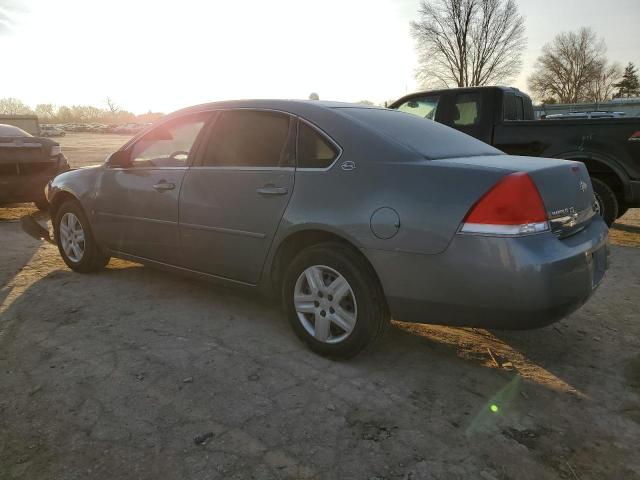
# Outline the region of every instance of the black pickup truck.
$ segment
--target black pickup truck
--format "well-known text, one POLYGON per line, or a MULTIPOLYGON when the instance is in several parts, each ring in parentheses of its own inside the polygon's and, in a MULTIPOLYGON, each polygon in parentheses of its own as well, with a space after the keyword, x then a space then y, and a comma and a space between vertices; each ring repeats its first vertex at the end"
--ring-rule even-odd
POLYGON ((479 139, 507 153, 515 155, 550 157, 582 161, 590 173, 598 206, 601 213, 609 226, 629 208, 640 207, 640 117, 629 118, 575 119, 553 119, 535 120, 531 98, 514 87, 473 87, 419 92, 405 96, 392 103, 390 107, 442 123, 479 139))

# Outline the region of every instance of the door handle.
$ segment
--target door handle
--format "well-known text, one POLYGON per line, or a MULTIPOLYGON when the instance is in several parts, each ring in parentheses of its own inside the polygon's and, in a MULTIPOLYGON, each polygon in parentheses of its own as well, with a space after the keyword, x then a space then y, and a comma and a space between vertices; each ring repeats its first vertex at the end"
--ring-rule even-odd
POLYGON ((288 193, 288 189, 284 187, 279 187, 272 185, 269 184, 257 189, 257 192, 262 195, 284 195, 288 193))
POLYGON ((161 181, 157 184, 153 185, 153 188, 157 191, 161 192, 175 189, 175 184, 173 183, 169 183, 161 181))

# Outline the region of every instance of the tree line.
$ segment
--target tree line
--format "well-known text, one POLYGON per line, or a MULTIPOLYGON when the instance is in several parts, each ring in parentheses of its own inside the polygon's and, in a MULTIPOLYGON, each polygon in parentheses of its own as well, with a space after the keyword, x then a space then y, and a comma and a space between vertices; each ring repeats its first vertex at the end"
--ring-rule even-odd
MULTIPOLYGON (((512 82, 522 70, 522 54, 526 46, 524 18, 519 14, 515 0, 421 0, 417 20, 411 23, 411 31, 416 43, 419 65, 415 76, 426 87, 461 87, 491 85, 512 82)), ((527 81, 530 91, 537 100, 547 103, 601 102, 616 97, 640 96, 640 85, 634 64, 630 62, 623 71, 619 64, 609 62, 606 56, 606 44, 590 27, 582 27, 577 32, 562 32, 544 46, 527 81)))
POLYGON ((58 106, 51 103, 39 104, 32 108, 16 98, 0 98, 0 114, 15 115, 37 115, 41 123, 52 123, 56 124, 75 123, 85 124, 96 123, 106 124, 145 123, 152 122, 163 116, 163 113, 153 112, 138 115, 120 108, 111 98, 107 97, 104 108, 87 105, 58 106))

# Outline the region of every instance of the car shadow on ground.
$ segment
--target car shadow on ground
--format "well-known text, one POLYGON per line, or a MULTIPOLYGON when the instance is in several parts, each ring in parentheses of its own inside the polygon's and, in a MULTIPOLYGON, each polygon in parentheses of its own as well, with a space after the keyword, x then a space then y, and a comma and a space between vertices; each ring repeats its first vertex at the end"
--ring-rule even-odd
MULTIPOLYGON (((549 459, 567 442, 580 446, 581 455, 599 456, 601 447, 586 444, 590 435, 615 444, 610 434, 591 421, 592 413, 584 409, 586 396, 573 392, 571 376, 557 378, 520 351, 544 339, 544 330, 522 346, 484 330, 393 323, 387 336, 372 350, 349 361, 336 362, 315 355, 296 339, 281 311, 271 303, 241 291, 219 287, 114 259, 105 271, 87 276, 70 272, 57 257, 40 276, 21 271, 16 279, 25 289, 1 309, 0 361, 5 365, 2 431, 12 441, 0 448, 0 464, 13 464, 12 472, 34 477, 54 476, 73 464, 88 464, 101 457, 96 475, 126 475, 133 463, 149 477, 189 477, 207 465, 233 465, 236 475, 251 475, 259 466, 289 472, 291 478, 319 476, 319 471, 332 478, 347 478, 353 473, 402 475, 410 468, 418 474, 429 456, 456 466, 475 456, 506 478, 516 478, 523 464, 539 479, 563 471, 563 462, 549 459), (210 447, 194 447, 193 438, 202 433, 214 435, 210 447), (335 449, 340 450, 340 461, 327 460, 335 449), (502 466, 503 457, 525 459, 502 466), (463 447, 451 450, 452 441, 463 447)), ((54 246, 46 246, 34 262, 55 254, 54 246)), ((607 452, 614 460, 627 454, 618 447, 607 452)), ((570 458, 575 448, 566 446, 562 459, 570 458)), ((558 335, 551 327, 546 335, 558 335)))
POLYGON ((3 251, 2 260, 0 263, 0 305, 4 301, 11 291, 9 284, 16 274, 29 264, 34 255, 42 245, 41 242, 30 237, 22 231, 19 220, 19 216, 32 212, 39 221, 44 222, 48 221, 48 214, 45 212, 39 212, 33 207, 19 208, 21 209, 0 207, 0 220, 1 236, 0 247, 3 251))

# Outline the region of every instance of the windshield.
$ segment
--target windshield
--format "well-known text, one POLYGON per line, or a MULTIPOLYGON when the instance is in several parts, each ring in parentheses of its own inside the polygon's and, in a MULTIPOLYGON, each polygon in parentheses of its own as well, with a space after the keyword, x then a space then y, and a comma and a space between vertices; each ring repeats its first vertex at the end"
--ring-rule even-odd
POLYGON ((0 124, 0 136, 5 136, 28 137, 32 137, 32 135, 17 127, 10 125, 0 124))
POLYGON ((468 135, 433 121, 410 114, 389 109, 373 108, 338 107, 337 110, 365 125, 369 128, 410 148, 429 159, 435 159, 504 154, 504 153, 468 135))

